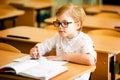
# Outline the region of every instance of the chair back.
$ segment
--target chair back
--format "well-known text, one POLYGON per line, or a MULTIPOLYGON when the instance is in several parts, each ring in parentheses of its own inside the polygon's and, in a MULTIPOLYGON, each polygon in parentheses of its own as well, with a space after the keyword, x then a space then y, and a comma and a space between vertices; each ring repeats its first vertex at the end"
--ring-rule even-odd
POLYGON ((0 49, 3 50, 14 52, 19 53, 21 53, 21 51, 16 48, 15 47, 11 45, 6 43, 0 42, 0 49))

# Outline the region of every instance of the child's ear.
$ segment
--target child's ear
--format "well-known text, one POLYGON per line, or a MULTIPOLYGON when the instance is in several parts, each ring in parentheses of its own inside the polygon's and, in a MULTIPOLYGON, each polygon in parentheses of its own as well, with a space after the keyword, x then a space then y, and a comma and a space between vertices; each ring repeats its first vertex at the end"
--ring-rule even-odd
POLYGON ((77 26, 77 30, 78 30, 82 27, 79 26, 77 26))
POLYGON ((77 29, 79 29, 81 26, 81 22, 79 21, 77 21, 76 24, 77 25, 77 29))

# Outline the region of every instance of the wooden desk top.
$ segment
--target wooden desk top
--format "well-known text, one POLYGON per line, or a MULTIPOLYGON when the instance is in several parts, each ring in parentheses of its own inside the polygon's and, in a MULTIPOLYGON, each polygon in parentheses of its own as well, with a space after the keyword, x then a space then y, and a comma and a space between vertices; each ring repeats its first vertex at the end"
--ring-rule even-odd
POLYGON ((87 16, 85 19, 84 24, 83 22, 83 27, 91 28, 95 28, 106 29, 115 29, 115 26, 120 26, 120 18, 119 14, 118 17, 111 17, 113 16, 109 17, 100 17, 96 15, 97 16, 87 16))
POLYGON ((54 4, 55 3, 51 0, 23 0, 25 1, 21 0, 11 0, 10 3, 10 4, 14 5, 18 6, 17 5, 25 8, 29 8, 36 9, 40 9, 48 7, 52 7, 54 4))
POLYGON ((56 30, 49 30, 40 28, 25 26, 16 26, 18 27, 11 28, 4 30, 0 31, 0 38, 8 39, 11 40, 22 41, 27 42, 36 43, 44 41, 49 38, 54 36, 56 32, 56 30), (27 37, 31 39, 23 39, 19 38, 7 37, 7 35, 13 35, 27 37))
POLYGON ((0 20, 3 19, 9 18, 22 15, 24 14, 24 11, 23 10, 19 10, 9 5, 0 5, 0 20))
MULTIPOLYGON (((71 63, 69 63, 64 66, 66 66, 70 69, 66 72, 58 76, 57 76, 51 80, 71 80, 85 73, 90 71, 94 71, 96 67, 97 66, 88 66, 71 63)), ((10 52, 8 51, 0 50, 0 54, 1 52, 0 57, 0 66, 2 66, 9 63, 13 60, 20 57, 27 55, 28 54, 16 53, 10 52)))
POLYGON ((88 36, 89 34, 92 39, 94 43, 95 49, 96 50, 105 52, 111 55, 117 54, 120 53, 120 37, 109 36, 103 35, 99 35, 95 34, 97 35, 91 34, 88 33, 88 36))
POLYGON ((97 6, 92 6, 87 8, 86 11, 89 13, 94 13, 107 12, 114 12, 120 14, 120 6, 114 5, 99 5, 97 6))

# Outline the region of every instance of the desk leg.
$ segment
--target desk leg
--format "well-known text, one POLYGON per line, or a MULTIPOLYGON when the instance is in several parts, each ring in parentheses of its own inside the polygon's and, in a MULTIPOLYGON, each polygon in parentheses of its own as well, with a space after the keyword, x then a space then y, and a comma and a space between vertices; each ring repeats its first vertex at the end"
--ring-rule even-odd
POLYGON ((5 28, 4 21, 7 20, 12 20, 13 21, 12 26, 13 28, 15 25, 16 20, 15 22, 15 20, 17 16, 9 18, 8 18, 1 20, 0 21, 0 30, 6 29, 5 28))
POLYGON ((3 30, 4 28, 4 21, 2 20, 0 20, 0 30, 3 30))
POLYGON ((52 7, 45 7, 47 8, 38 9, 36 10, 37 14, 36 12, 37 15, 36 19, 37 17, 37 27, 41 27, 40 23, 42 22, 40 20, 41 16, 41 12, 40 14, 41 10, 48 10, 50 14, 51 17, 52 7))
POLYGON ((111 59, 111 63, 110 67, 112 68, 110 68, 111 74, 111 80, 115 80, 115 56, 112 56, 111 59))
POLYGON ((14 27, 15 25, 16 20, 17 16, 12 18, 13 22, 12 26, 14 27))
POLYGON ((40 10, 38 8, 37 13, 37 18, 36 16, 37 22, 37 27, 40 27, 40 21, 41 23, 40 19, 41 15, 40 14, 40 10))
POLYGON ((97 60, 96 69, 92 74, 91 78, 93 78, 90 80, 110 80, 109 73, 110 68, 109 70, 110 67, 110 61, 109 54, 107 53, 101 52, 97 52, 97 60))

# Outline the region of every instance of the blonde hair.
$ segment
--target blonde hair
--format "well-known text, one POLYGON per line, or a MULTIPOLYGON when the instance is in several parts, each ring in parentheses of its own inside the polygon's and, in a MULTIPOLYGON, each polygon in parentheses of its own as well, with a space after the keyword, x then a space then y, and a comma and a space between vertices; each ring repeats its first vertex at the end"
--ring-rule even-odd
POLYGON ((81 23, 81 27, 84 20, 85 14, 86 16, 85 12, 81 6, 71 4, 71 3, 68 4, 63 5, 61 8, 60 7, 56 13, 56 16, 60 16, 64 14, 66 14, 73 18, 73 19, 75 22, 80 21, 81 23))

